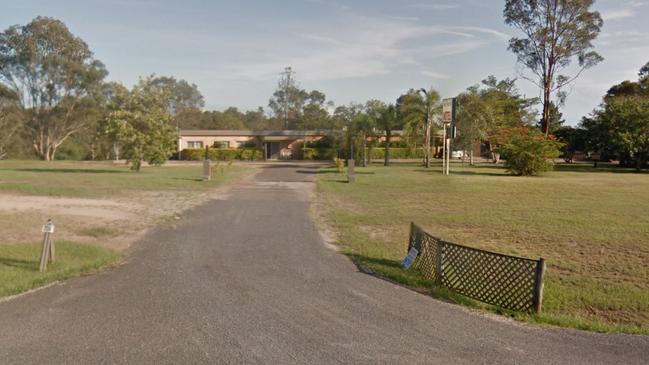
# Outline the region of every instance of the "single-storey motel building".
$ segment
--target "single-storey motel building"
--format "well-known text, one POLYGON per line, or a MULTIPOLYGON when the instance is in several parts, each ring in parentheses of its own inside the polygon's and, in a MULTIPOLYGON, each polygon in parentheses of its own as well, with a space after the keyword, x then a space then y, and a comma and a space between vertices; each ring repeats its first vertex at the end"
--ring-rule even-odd
MULTIPOLYGON (((178 151, 185 149, 202 149, 206 147, 232 148, 253 147, 263 148, 265 160, 288 160, 298 158, 300 149, 304 146, 305 142, 315 142, 327 136, 334 136, 342 132, 338 130, 260 130, 256 131, 250 130, 180 130, 178 137, 178 151)), ((391 141, 398 142, 403 134, 402 130, 393 130, 391 141)), ((435 153, 439 152, 442 137, 441 131, 437 131, 436 137, 438 146, 434 147, 435 153)), ((378 138, 382 143, 386 139, 384 135, 378 138)))
POLYGON ((224 148, 259 147, 263 148, 265 155, 265 159, 272 160, 287 160, 297 158, 299 149, 303 147, 304 142, 315 142, 325 137, 340 132, 331 130, 261 130, 257 131, 249 130, 179 130, 178 149, 180 151, 187 148, 202 148, 214 146, 224 148))

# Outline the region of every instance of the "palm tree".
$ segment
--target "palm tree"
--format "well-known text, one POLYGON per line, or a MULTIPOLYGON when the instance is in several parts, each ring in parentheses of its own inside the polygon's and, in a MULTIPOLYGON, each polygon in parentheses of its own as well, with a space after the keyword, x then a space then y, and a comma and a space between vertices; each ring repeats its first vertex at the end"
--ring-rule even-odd
POLYGON ((368 159, 367 152, 367 138, 374 138, 376 127, 376 120, 366 113, 359 113, 354 117, 352 130, 353 129, 357 140, 360 140, 360 149, 362 152, 362 157, 361 166, 366 167, 368 159))
POLYGON ((396 114, 396 108, 394 104, 389 104, 382 110, 378 119, 377 124, 379 128, 385 131, 386 138, 385 145, 384 166, 389 166, 390 162, 390 147, 392 134, 393 130, 398 129, 400 124, 396 114))
POLYGON ((431 153, 431 141, 434 125, 433 121, 435 113, 437 113, 439 108, 440 96, 436 90, 432 89, 426 90, 423 88, 417 91, 411 90, 406 94, 401 96, 397 101, 398 108, 400 117, 403 121, 405 125, 408 125, 410 130, 424 130, 424 165, 428 168, 430 167, 431 153))

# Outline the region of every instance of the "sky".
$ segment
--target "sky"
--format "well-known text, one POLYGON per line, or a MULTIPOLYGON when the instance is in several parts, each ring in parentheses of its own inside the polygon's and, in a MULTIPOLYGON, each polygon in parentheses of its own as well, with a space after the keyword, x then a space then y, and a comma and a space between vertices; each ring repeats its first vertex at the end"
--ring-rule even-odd
MULTIPOLYGON (((301 87, 308 90, 318 89, 337 105, 376 99, 391 102, 410 88, 434 87, 444 97, 452 97, 490 75, 500 78, 518 78, 517 85, 521 93, 529 97, 539 96, 539 91, 532 83, 520 77, 522 70, 507 47, 509 38, 519 35, 516 30, 505 25, 502 14, 505 0, 265 0, 209 1, 97 0, 0 0, 0 30, 15 24, 25 24, 37 16, 49 16, 62 20, 75 35, 86 41, 96 57, 106 65, 110 80, 132 85, 141 77, 152 74, 176 77, 197 85, 206 100, 206 109, 222 110, 232 105, 244 110, 266 107, 284 67, 291 66, 301 87)), ((594 45, 605 60, 594 68, 586 71, 567 90, 569 94, 563 110, 567 123, 573 125, 595 108, 609 87, 624 80, 636 80, 639 68, 649 61, 649 0, 597 0, 593 8, 603 14, 604 27, 594 45)))

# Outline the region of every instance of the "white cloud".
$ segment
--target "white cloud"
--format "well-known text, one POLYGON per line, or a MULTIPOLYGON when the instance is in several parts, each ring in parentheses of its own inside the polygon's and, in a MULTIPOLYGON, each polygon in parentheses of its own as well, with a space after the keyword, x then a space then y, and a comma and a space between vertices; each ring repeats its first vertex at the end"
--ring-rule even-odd
POLYGON ((437 79, 448 79, 449 77, 448 75, 441 73, 433 71, 425 70, 424 69, 421 73, 421 74, 430 78, 437 79))
MULTIPOLYGON (((442 57, 465 53, 493 42, 500 42, 510 36, 492 29, 472 26, 428 26, 414 23, 409 19, 400 19, 392 17, 371 18, 367 16, 347 15, 340 18, 340 23, 319 31, 316 29, 309 33, 302 33, 298 30, 294 35, 295 43, 277 40, 259 41, 266 46, 253 61, 240 63, 226 70, 224 79, 268 80, 277 78, 280 71, 286 66, 291 66, 297 71, 299 79, 306 81, 314 81, 359 78, 388 75, 397 70, 403 65, 417 70, 428 61, 442 57)), ((432 76, 429 70, 421 70, 432 76)))
POLYGON ((620 20, 621 19, 632 17, 635 15, 632 9, 618 9, 616 10, 611 10, 602 12, 601 17, 602 15, 603 20, 608 21, 620 20))
POLYGON ((414 4, 408 5, 408 7, 418 9, 427 10, 431 10, 440 11, 453 9, 458 7, 458 5, 454 4, 426 4, 420 3, 418 4, 414 4))

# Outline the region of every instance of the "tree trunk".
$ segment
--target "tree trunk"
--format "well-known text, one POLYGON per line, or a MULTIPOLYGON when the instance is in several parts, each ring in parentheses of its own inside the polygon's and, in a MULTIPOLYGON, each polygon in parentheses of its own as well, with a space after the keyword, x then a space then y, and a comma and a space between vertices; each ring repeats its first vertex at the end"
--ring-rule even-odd
POLYGON ((390 156, 389 154, 390 150, 391 134, 391 130, 386 130, 386 144, 384 158, 384 166, 389 166, 390 160, 389 162, 390 156))
POLYGON ((425 137, 426 138, 425 143, 425 166, 426 168, 430 168, 430 145, 431 123, 430 116, 427 116, 426 128, 425 137))
POLYGON ((363 135, 362 150, 363 148, 362 163, 362 167, 366 167, 367 165, 366 161, 367 157, 366 144, 367 136, 365 135, 363 135))
POLYGON ((641 171, 646 159, 646 158, 644 154, 638 154, 636 158, 636 164, 635 168, 636 172, 640 172, 641 171))
POLYGON ((470 166, 474 166, 474 152, 472 149, 469 154, 470 158, 470 166))
POLYGON ((543 99, 543 106, 542 125, 542 129, 547 138, 549 134, 550 126, 550 111, 551 93, 552 85, 551 76, 548 76, 544 82, 543 99))

